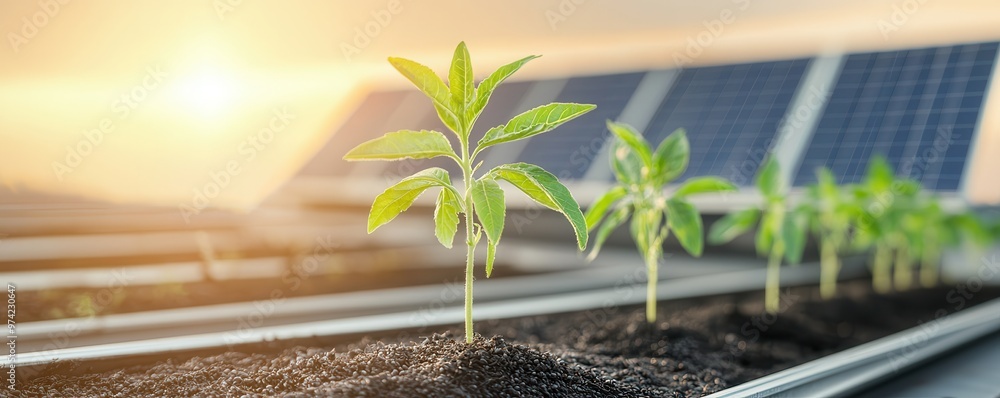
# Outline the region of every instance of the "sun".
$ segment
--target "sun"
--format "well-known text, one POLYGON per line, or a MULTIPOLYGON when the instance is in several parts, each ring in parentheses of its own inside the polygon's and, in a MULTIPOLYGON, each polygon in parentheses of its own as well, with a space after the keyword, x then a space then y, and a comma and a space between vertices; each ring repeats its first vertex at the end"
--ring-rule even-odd
POLYGON ((182 101, 194 111, 207 116, 220 116, 233 108, 235 104, 241 97, 239 86, 235 82, 230 73, 215 67, 204 67, 178 78, 176 92, 182 101))

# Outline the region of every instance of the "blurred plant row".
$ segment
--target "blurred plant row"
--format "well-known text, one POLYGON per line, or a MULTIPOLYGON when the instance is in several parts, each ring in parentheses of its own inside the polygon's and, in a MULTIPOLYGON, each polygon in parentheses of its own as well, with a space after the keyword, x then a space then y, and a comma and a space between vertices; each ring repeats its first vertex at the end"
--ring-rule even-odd
MULTIPOLYGON (((618 182, 583 213, 569 190, 554 175, 536 165, 523 163, 505 164, 477 174, 482 163, 479 155, 495 146, 544 134, 596 108, 593 104, 553 103, 533 108, 500 125, 489 128, 477 143, 472 143, 472 131, 496 88, 535 56, 529 56, 500 67, 476 85, 470 54, 464 42, 455 48, 447 79, 442 79, 431 68, 406 58, 389 57, 390 64, 431 100, 439 117, 454 139, 434 130, 399 130, 365 142, 350 150, 343 159, 355 161, 450 158, 461 171, 463 185, 455 186, 447 169, 432 167, 406 177, 377 196, 369 212, 368 234, 406 211, 424 191, 439 190, 434 213, 435 234, 442 245, 451 249, 463 214, 466 231, 465 329, 467 342, 473 342, 472 305, 475 249, 483 234, 487 237, 486 276, 490 276, 506 217, 505 191, 496 181, 506 181, 540 205, 562 213, 573 227, 579 249, 585 251, 590 232, 597 231, 590 258, 594 258, 612 231, 630 220, 630 232, 648 269, 647 320, 655 321, 659 270, 664 244, 672 232, 685 250, 696 257, 702 254, 705 236, 701 216, 689 196, 738 190, 735 185, 719 177, 697 177, 688 179, 668 195, 664 187, 684 174, 690 159, 690 146, 684 130, 677 130, 654 148, 641 134, 625 124, 608 121, 607 126, 616 139, 611 145, 611 165, 618 182)), ((818 182, 807 188, 806 200, 796 204, 789 203, 789 189, 775 161, 769 160, 761 167, 756 182, 764 201, 757 207, 729 214, 713 225, 708 235, 710 243, 725 243, 757 226, 756 251, 768 257, 764 306, 773 313, 777 308, 780 265, 800 261, 810 232, 821 244, 823 297, 835 295, 841 255, 874 249, 873 282, 877 292, 909 288, 914 278, 912 268, 919 262, 921 282, 927 286, 937 283, 942 249, 966 241, 985 244, 1000 227, 990 230, 970 213, 945 212, 937 198, 923 192, 917 181, 896 178, 886 160, 874 159, 863 184, 838 185, 830 170, 818 170, 818 182)))
MULTIPOLYGON (((914 179, 896 176, 887 160, 879 156, 871 159, 866 175, 859 184, 839 184, 831 170, 824 168, 816 169, 816 182, 805 187, 794 203, 790 200, 788 183, 783 179, 777 160, 767 159, 754 180, 762 199, 758 206, 733 212, 714 223, 707 234, 710 244, 727 243, 756 227, 755 248, 758 255, 768 257, 764 304, 768 312, 777 312, 779 302, 780 265, 800 263, 810 235, 818 245, 821 273, 820 291, 823 298, 835 296, 842 256, 871 253, 872 288, 879 293, 910 289, 918 279, 921 286, 932 287, 938 283, 943 252, 950 247, 965 246, 974 250, 984 250, 991 242, 1000 239, 1000 222, 988 223, 968 209, 945 209, 940 198, 926 190, 914 179)), ((655 321, 657 270, 662 254, 662 244, 670 231, 674 232, 682 248, 697 258, 703 251, 701 218, 696 209, 684 199, 691 194, 732 191, 737 188, 723 178, 694 176, 668 195, 661 186, 684 174, 690 156, 684 130, 677 130, 661 143, 653 156, 649 156, 651 146, 636 131, 624 124, 609 122, 609 130, 618 138, 612 147, 611 164, 619 183, 593 203, 586 213, 588 228, 597 231, 591 258, 595 256, 611 231, 632 217, 630 230, 640 252, 646 261, 649 275, 647 306, 647 320, 655 321)))

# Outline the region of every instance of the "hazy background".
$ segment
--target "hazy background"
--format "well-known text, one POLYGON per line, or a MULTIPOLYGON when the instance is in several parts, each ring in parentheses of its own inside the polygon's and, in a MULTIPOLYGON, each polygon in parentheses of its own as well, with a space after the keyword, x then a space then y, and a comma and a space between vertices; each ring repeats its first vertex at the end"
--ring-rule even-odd
MULTIPOLYGON (((1000 37, 1000 3, 988 0, 880 0, 804 1, 722 0, 700 1, 546 1, 524 0, 496 2, 384 0, 340 2, 318 1, 268 2, 254 0, 118 1, 72 1, 46 0, 0 3, 0 110, 0 181, 12 189, 29 189, 117 201, 174 205, 191 201, 207 182, 228 182, 211 200, 214 206, 250 208, 284 183, 322 146, 369 87, 405 84, 384 62, 388 55, 411 57, 444 74, 453 47, 463 39, 470 46, 478 78, 497 66, 531 53, 545 55, 522 70, 521 78, 649 69, 994 40, 1000 37)), ((995 172, 1000 169, 1000 106, 995 98, 987 104, 969 183, 974 200, 1000 201, 995 172)))

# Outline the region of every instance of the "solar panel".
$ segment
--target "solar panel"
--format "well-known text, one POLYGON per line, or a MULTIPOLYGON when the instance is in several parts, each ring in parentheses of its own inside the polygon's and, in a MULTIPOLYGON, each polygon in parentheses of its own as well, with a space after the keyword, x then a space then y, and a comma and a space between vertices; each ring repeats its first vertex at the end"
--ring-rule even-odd
POLYGON ((365 141, 375 138, 384 133, 387 111, 399 107, 410 93, 410 91, 387 91, 383 92, 375 92, 369 95, 320 151, 300 171, 301 175, 340 176, 347 175, 352 165, 342 159, 348 150, 365 141))
MULTIPOLYGON (((596 109, 572 121, 552 132, 532 137, 519 156, 518 161, 539 165, 561 178, 577 179, 583 176, 593 160, 588 154, 594 153, 593 146, 599 148, 609 134, 606 130, 605 119, 616 120, 631 97, 645 73, 622 74, 571 78, 556 98, 555 102, 567 102, 597 104, 596 109)), ((533 107, 545 104, 532 104, 533 107)))
POLYGON ((798 186, 815 180, 815 169, 822 166, 830 167, 841 182, 854 183, 862 179, 870 159, 877 154, 885 156, 900 175, 920 180, 929 189, 951 191, 958 190, 998 47, 997 42, 965 45, 849 55, 793 182, 798 186))
POLYGON ((650 122, 644 134, 650 142, 657 144, 678 128, 685 128, 690 142, 691 157, 688 169, 677 181, 682 181, 693 176, 712 175, 725 177, 740 185, 750 185, 763 156, 773 144, 781 122, 810 60, 803 59, 783 61, 691 68, 682 71, 650 122))

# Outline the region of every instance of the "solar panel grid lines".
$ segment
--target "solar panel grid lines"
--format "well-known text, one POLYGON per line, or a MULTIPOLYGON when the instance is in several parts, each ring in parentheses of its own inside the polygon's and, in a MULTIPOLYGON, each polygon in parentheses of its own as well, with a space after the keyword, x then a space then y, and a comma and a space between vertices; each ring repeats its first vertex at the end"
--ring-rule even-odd
POLYGON ((656 145, 679 127, 686 129, 691 145, 691 161, 687 171, 680 177, 679 182, 696 175, 719 175, 748 186, 752 181, 752 177, 768 152, 774 147, 777 132, 808 65, 809 59, 691 68, 684 70, 651 122, 646 135, 656 145), (750 178, 736 178, 748 174, 750 178))
MULTIPOLYGON (((928 143, 933 141, 936 135, 947 135, 949 145, 958 143, 967 148, 973 132, 973 125, 962 126, 960 131, 969 132, 966 136, 954 136, 954 130, 957 126, 958 115, 961 110, 962 97, 943 92, 939 88, 950 83, 959 86, 961 92, 975 91, 975 87, 970 87, 970 83, 968 78, 955 79, 956 76, 969 76, 975 53, 966 48, 956 54, 953 50, 948 56, 949 63, 954 60, 956 67, 950 70, 945 70, 942 77, 942 84, 938 86, 940 94, 933 100, 941 105, 942 111, 940 117, 935 120, 929 115, 928 120, 928 125, 924 128, 919 141, 915 140, 908 141, 907 150, 900 161, 901 168, 904 175, 921 179, 925 176, 939 182, 943 177, 955 180, 955 186, 957 190, 960 175, 952 176, 942 175, 948 170, 943 170, 944 162, 927 162, 922 169, 915 171, 912 166, 907 164, 920 156, 919 151, 926 149, 928 143)), ((935 63, 939 63, 944 55, 939 53, 935 63)), ((966 157, 963 152, 962 158, 966 157)))
POLYGON ((566 124, 555 131, 530 138, 517 160, 538 165, 563 179, 580 179, 588 170, 594 159, 584 153, 596 152, 604 141, 607 134, 605 120, 617 120, 646 72, 634 72, 621 74, 575 77, 570 79, 556 98, 555 102, 567 102, 597 104, 596 109, 566 124))
MULTIPOLYGON (((548 79, 535 81, 519 100, 515 106, 513 114, 520 114, 545 104, 552 103, 567 84, 568 79, 548 79)), ((491 146, 484 151, 482 161, 485 167, 490 167, 515 161, 531 140, 523 139, 509 142, 499 145, 491 146)))
POLYGON ((802 185, 814 181, 814 170, 821 166, 830 167, 841 182, 860 182, 872 156, 879 154, 885 156, 901 175, 917 179, 931 190, 956 191, 959 187, 985 94, 985 89, 997 55, 997 43, 980 43, 953 46, 856 54, 849 55, 795 177, 794 185, 802 185))

